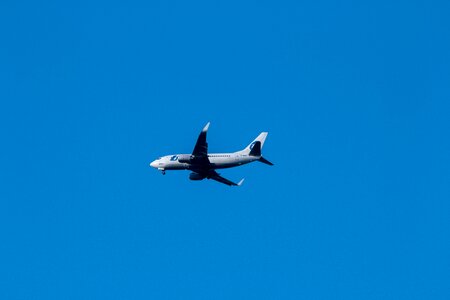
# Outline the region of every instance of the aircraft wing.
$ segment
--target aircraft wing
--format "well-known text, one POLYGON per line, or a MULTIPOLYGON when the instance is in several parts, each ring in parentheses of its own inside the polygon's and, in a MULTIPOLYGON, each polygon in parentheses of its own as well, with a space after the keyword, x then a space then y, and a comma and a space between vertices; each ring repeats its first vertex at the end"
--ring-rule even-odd
POLYGON ((207 177, 210 179, 212 179, 230 186, 241 186, 244 180, 243 178, 239 183, 235 183, 221 176, 215 171, 211 171, 209 176, 207 177))
POLYGON ((192 153, 193 157, 194 163, 198 165, 202 165, 206 166, 209 165, 208 152, 208 145, 206 139, 207 131, 209 127, 210 123, 208 122, 203 129, 199 135, 195 146, 192 153))
POLYGON ((192 154, 197 157, 207 156, 208 150, 208 145, 206 141, 207 130, 208 130, 210 123, 208 122, 203 129, 199 135, 195 146, 193 151, 192 154))

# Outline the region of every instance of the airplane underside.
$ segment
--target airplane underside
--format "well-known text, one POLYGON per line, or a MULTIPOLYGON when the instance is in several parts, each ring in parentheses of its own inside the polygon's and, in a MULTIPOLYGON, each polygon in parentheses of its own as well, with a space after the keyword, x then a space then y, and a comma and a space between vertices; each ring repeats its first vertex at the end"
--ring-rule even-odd
POLYGON ((241 185, 244 179, 235 183, 221 176, 215 170, 220 169, 224 169, 238 166, 255 161, 259 161, 269 165, 274 165, 261 156, 261 149, 268 132, 263 132, 249 145, 243 150, 233 153, 218 153, 208 154, 208 145, 206 141, 206 134, 209 126, 209 122, 203 129, 198 138, 192 154, 185 154, 169 155, 159 158, 149 165, 161 171, 163 176, 167 170, 190 170, 189 180, 196 180, 211 179, 230 186, 237 186, 241 185))

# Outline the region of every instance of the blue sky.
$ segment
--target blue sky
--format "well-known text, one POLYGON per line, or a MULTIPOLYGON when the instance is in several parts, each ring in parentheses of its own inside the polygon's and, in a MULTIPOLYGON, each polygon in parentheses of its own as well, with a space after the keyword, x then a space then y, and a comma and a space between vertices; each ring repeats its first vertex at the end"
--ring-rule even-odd
POLYGON ((3 1, 0 5, 0 131, 2 136, 0 179, 0 299, 450 299, 450 168, 449 116, 450 80, 449 3, 445 1, 377 1, 373 3, 353 1, 206 1, 200 2, 170 1, 77 1, 73 3, 54 1, 3 1), (261 131, 269 131, 263 154, 276 165, 272 167, 257 163, 221 172, 232 180, 247 179, 241 188, 231 188, 211 181, 189 182, 187 172, 170 172, 164 177, 147 164, 160 155, 191 151, 200 130, 210 120, 209 151, 234 151, 243 148, 261 131))

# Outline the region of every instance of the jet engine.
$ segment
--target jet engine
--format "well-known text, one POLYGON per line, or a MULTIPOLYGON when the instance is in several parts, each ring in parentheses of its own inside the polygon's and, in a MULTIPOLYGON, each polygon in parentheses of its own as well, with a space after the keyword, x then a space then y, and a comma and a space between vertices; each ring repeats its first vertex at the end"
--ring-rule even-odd
POLYGON ((193 158, 193 155, 183 154, 185 155, 179 155, 178 157, 178 161, 181 163, 190 163, 193 158))
POLYGON ((198 173, 194 172, 191 172, 189 176, 189 179, 192 180, 202 180, 206 178, 206 175, 202 175, 198 173))

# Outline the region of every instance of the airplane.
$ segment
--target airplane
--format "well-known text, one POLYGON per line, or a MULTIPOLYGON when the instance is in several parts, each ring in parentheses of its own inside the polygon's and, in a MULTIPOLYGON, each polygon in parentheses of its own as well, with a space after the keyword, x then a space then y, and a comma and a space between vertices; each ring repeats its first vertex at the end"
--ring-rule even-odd
POLYGON ((193 150, 192 154, 179 154, 163 156, 150 163, 150 166, 159 170, 165 175, 166 170, 190 170, 189 180, 196 180, 211 179, 230 186, 239 186, 243 184, 244 179, 240 180, 237 184, 221 176, 214 170, 234 167, 257 161, 273 166, 274 165, 261 155, 261 151, 268 133, 269 132, 262 132, 245 149, 232 153, 214 153, 208 154, 208 145, 206 137, 210 122, 208 122, 199 135, 195 146, 193 150))

